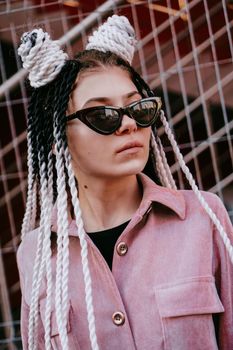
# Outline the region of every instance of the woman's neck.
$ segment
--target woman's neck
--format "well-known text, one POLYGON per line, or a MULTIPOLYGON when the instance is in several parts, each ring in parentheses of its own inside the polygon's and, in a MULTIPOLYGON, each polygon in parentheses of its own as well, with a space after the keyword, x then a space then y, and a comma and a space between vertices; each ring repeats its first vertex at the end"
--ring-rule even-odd
POLYGON ((142 196, 141 190, 137 181, 136 175, 125 176, 125 177, 109 179, 106 180, 102 178, 87 178, 78 180, 79 188, 79 199, 82 212, 82 216, 84 223, 84 227, 87 232, 99 231, 116 226, 130 219, 139 206, 142 196))

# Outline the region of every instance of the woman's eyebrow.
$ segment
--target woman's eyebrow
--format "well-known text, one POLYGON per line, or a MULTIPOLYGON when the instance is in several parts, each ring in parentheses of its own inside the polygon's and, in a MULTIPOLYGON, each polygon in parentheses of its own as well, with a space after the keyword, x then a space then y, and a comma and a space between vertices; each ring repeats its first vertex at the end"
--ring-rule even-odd
POLYGON ((137 95, 141 96, 141 94, 136 90, 134 91, 133 91, 129 93, 124 96, 125 98, 129 98, 135 95, 137 95))
POLYGON ((89 104, 91 102, 97 102, 106 103, 106 102, 111 100, 111 98, 103 97, 95 97, 88 99, 85 103, 84 105, 89 104))
MULTIPOLYGON (((104 103, 104 104, 109 102, 113 100, 112 99, 111 97, 93 97, 86 101, 84 105, 85 105, 91 102, 99 102, 104 103)), ((137 91, 134 91, 130 92, 122 96, 125 99, 127 99, 135 95, 139 95, 141 97, 140 93, 137 91)))
POLYGON ((141 94, 136 90, 134 91, 133 91, 124 95, 123 94, 123 98, 126 102, 124 103, 127 103, 127 100, 135 96, 136 97, 142 98, 141 94))

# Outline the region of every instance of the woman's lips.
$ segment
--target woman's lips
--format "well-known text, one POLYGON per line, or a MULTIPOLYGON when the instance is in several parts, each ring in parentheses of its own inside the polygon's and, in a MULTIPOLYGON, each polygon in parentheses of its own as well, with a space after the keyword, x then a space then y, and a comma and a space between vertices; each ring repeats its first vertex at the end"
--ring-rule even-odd
POLYGON ((131 141, 133 142, 129 142, 125 144, 119 149, 118 149, 116 153, 126 152, 129 153, 135 153, 139 151, 139 149, 143 147, 143 146, 140 142, 136 141, 131 141))

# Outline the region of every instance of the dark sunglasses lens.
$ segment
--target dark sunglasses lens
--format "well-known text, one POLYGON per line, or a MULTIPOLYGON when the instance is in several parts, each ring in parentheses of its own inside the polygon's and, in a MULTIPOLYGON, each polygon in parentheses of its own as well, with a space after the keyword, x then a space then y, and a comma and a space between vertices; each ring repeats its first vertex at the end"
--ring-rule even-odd
POLYGON ((86 115, 86 119, 95 130, 105 134, 110 134, 114 132, 118 127, 119 123, 119 114, 114 110, 110 108, 101 108, 103 109, 99 109, 88 111, 86 115))
POLYGON ((132 107, 133 113, 133 117, 136 121, 138 125, 143 126, 150 126, 155 120, 157 116, 158 108, 157 102, 152 100, 147 100, 149 101, 142 101, 137 103, 137 104, 132 107))

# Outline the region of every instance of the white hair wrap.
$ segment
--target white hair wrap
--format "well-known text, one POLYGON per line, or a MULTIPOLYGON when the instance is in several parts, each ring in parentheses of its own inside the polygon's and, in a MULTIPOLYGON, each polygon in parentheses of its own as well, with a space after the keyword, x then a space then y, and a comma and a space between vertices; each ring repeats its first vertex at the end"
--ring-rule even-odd
POLYGON ((31 86, 37 88, 41 86, 45 85, 55 79, 55 78, 59 73, 64 65, 65 61, 68 57, 66 53, 61 50, 58 41, 51 40, 49 34, 45 32, 41 29, 35 29, 30 32, 24 33, 21 39, 21 44, 18 49, 18 53, 21 57, 23 63, 23 67, 29 71, 29 78, 31 86))
POLYGON ((104 52, 110 51, 116 54, 122 58, 130 64, 132 63, 135 48, 136 44, 135 33, 134 29, 131 25, 127 18, 124 16, 113 15, 113 16, 108 18, 108 20, 95 31, 88 39, 88 43, 85 50, 95 49, 104 52))

